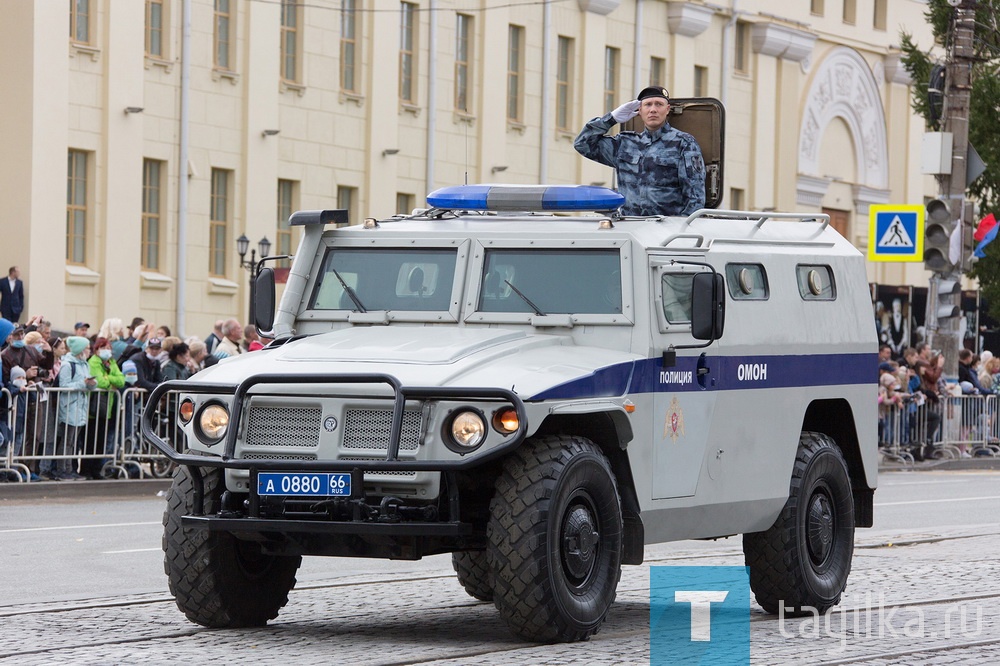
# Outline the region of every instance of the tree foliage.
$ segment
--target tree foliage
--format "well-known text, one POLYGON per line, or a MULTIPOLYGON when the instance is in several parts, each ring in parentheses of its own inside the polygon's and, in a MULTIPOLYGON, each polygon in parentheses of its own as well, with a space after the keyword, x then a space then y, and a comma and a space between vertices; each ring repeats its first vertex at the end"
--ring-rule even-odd
MULTIPOLYGON (((996 131, 1000 106, 1000 0, 975 0, 975 33, 974 42, 976 57, 971 73, 972 88, 970 104, 969 139, 987 166, 985 173, 972 183, 967 192, 968 198, 979 201, 982 217, 991 212, 1000 217, 1000 132, 996 131)), ((935 44, 919 45, 914 42, 912 35, 904 31, 901 35, 901 48, 903 52, 903 64, 913 81, 913 109, 926 120, 929 129, 941 129, 933 122, 928 94, 928 84, 933 66, 943 63, 952 35, 956 9, 946 0, 929 0, 925 17, 932 26, 935 44)), ((1000 239, 986 248, 986 257, 973 265, 970 276, 979 279, 981 291, 989 304, 989 315, 1000 320, 1000 239)))

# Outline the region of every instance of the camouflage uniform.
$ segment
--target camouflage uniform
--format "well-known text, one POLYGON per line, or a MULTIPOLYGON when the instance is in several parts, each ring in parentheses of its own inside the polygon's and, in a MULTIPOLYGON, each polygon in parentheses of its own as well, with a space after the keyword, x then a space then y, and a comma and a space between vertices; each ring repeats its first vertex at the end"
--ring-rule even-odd
POLYGON ((667 123, 654 132, 644 131, 640 133, 624 131, 615 136, 605 135, 616 124, 610 113, 587 123, 574 142, 575 149, 585 157, 616 169, 618 180, 618 189, 626 201, 621 210, 623 215, 640 216, 663 215, 687 215, 703 207, 705 203, 705 170, 700 147, 691 135, 673 128, 667 123))

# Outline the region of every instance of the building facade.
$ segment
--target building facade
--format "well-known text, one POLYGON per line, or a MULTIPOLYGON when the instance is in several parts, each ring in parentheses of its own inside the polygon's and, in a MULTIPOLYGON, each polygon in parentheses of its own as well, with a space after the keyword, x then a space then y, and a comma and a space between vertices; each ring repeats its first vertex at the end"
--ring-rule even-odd
MULTIPOLYGON (((933 179, 920 173, 919 145, 925 126, 910 110, 910 82, 900 62, 899 33, 905 29, 923 46, 932 43, 922 0, 720 0, 716 3, 651 0, 573 0, 523 3, 372 0, 72 0, 17 0, 0 3, 0 135, 6 159, 0 162, 0 266, 19 265, 27 287, 27 312, 45 315, 64 331, 73 321, 138 316, 203 336, 218 317, 246 318, 249 274, 240 264, 236 238, 269 239, 272 254, 293 252, 298 239, 285 223, 293 210, 348 207, 352 222, 412 210, 436 187, 467 182, 612 183, 611 171, 574 153, 572 141, 586 120, 611 110, 649 84, 665 85, 675 97, 710 96, 723 100, 727 110, 724 208, 828 212, 840 230, 863 250, 868 244, 868 206, 877 203, 919 203, 937 191, 933 179)), ((871 281, 890 284, 926 283, 922 264, 879 264, 869 266, 871 281)))

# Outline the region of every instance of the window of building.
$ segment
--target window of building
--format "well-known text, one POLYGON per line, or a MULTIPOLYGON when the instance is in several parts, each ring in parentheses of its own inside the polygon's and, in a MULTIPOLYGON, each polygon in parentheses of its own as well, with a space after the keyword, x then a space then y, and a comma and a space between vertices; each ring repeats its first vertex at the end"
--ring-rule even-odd
POLYGON ((558 36, 557 65, 556 106, 556 127, 561 130, 570 131, 572 121, 570 109, 572 94, 572 84, 574 49, 574 40, 568 37, 558 36))
MULTIPOLYGON (((277 194, 277 213, 274 255, 291 255, 293 250, 292 243, 292 230, 289 224, 289 218, 295 210, 294 200, 296 189, 296 181, 279 179, 277 194)), ((290 262, 287 258, 276 262, 277 267, 286 268, 290 266, 290 262)))
POLYGON ((346 186, 337 186, 337 208, 347 210, 348 212, 348 224, 352 225, 356 224, 357 192, 357 188, 346 186))
POLYGON ((414 208, 415 197, 413 194, 403 193, 397 193, 396 198, 396 214, 409 215, 411 214, 414 208))
POLYGON ((730 188, 729 192, 730 206, 731 210, 745 210, 745 193, 743 189, 735 188, 730 188))
POLYGON ((228 233, 230 209, 230 171, 226 170, 213 168, 211 173, 210 228, 209 249, 209 274, 215 276, 225 276, 227 272, 227 265, 228 233))
POLYGON ((86 260, 88 202, 87 200, 88 178, 88 157, 85 151, 69 149, 68 154, 67 211, 66 257, 68 262, 75 264, 84 264, 86 260))
POLYGON ((457 14, 455 56, 455 67, 454 78, 455 82, 454 99, 454 105, 456 110, 466 113, 470 112, 469 96, 471 87, 470 80, 472 53, 472 17, 464 14, 457 14))
POLYGON ((650 71, 649 86, 664 87, 665 85, 665 77, 666 63, 664 58, 655 57, 651 57, 650 62, 650 71))
POLYGON ((824 12, 824 0, 811 0, 810 5, 810 10, 811 14, 819 16, 823 16, 824 12))
POLYGON ((401 9, 399 79, 399 96, 401 101, 411 104, 416 103, 415 78, 416 48, 416 15, 417 5, 409 2, 401 2, 401 9))
POLYGON ((214 66, 219 69, 231 70, 232 32, 234 20, 232 4, 233 0, 215 0, 214 43, 214 66))
POLYGON ((843 22, 852 25, 856 23, 856 0, 844 0, 843 9, 843 22))
POLYGON ((164 8, 164 0, 146 0, 145 33, 145 52, 147 56, 158 58, 164 57, 163 42, 164 8))
POLYGON ((742 73, 747 73, 749 66, 749 33, 750 25, 746 22, 738 21, 736 25, 735 32, 734 67, 735 71, 742 73))
POLYGON ((886 30, 887 26, 887 0, 874 0, 874 8, 873 27, 878 30, 886 30))
POLYGON ((694 68, 694 97, 703 97, 708 96, 708 67, 695 65, 694 68))
POLYGON ((340 71, 340 89, 346 92, 357 92, 357 70, 358 66, 356 57, 357 51, 358 11, 357 0, 342 0, 341 5, 340 71))
POLYGON ((281 43, 280 47, 281 67, 281 77, 285 82, 296 83, 300 81, 299 64, 299 34, 301 6, 297 0, 282 0, 281 15, 281 43))
POLYGON ((520 123, 523 119, 523 98, 522 89, 523 73, 524 27, 515 25, 509 25, 507 89, 507 118, 511 121, 520 123))
POLYGON ((142 207, 141 265, 144 270, 159 271, 160 265, 160 251, 162 184, 163 163, 159 160, 143 159, 142 207))
POLYGON ((619 70, 620 56, 620 49, 612 47, 606 47, 605 51, 604 94, 605 110, 609 112, 615 109, 618 105, 619 70))
POLYGON ((91 11, 91 5, 90 0, 70 0, 70 39, 75 42, 83 44, 90 44, 90 31, 89 27, 91 11))

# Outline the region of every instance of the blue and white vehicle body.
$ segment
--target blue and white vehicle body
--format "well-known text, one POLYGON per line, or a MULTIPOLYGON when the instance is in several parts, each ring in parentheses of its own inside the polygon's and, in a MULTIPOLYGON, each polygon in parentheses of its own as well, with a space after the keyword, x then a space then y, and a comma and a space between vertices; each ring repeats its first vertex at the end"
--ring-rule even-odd
MULTIPOLYGON (((265 543, 270 553, 412 557, 484 547, 487 504, 504 459, 532 439, 556 434, 586 438, 603 451, 618 483, 623 527, 622 562, 640 563, 644 544, 764 531, 773 525, 788 500, 801 432, 823 433, 836 443, 848 469, 856 526, 871 526, 876 473, 876 342, 863 256, 819 215, 704 210, 685 218, 624 218, 613 213, 619 195, 603 188, 479 187, 445 189, 427 197, 432 208, 356 226, 330 227, 335 212, 301 212, 291 218, 303 235, 272 323, 276 341, 262 351, 224 360, 182 384, 172 383, 158 391, 180 394, 185 445, 156 444, 183 465, 225 468, 226 511, 185 517, 185 524, 265 543), (306 474, 306 500, 261 487, 262 473, 306 474), (347 474, 352 499, 307 491, 312 475, 347 474), (715 303, 693 287, 696 275, 714 274, 715 303)), ((258 320, 267 321, 267 294, 257 293, 258 320)), ((266 270, 258 292, 271 286, 266 270)))

